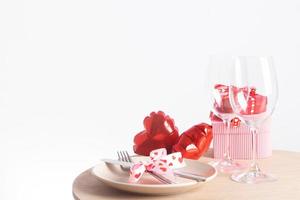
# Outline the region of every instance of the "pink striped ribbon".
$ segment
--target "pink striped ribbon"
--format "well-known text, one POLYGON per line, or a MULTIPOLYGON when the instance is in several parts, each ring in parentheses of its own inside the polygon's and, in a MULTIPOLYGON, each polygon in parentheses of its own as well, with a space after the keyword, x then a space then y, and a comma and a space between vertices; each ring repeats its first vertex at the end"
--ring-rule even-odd
MULTIPOLYGON (((234 159, 252 159, 252 136, 249 127, 242 123, 237 127, 231 127, 229 133, 229 155, 234 159)), ((272 150, 271 137, 270 130, 271 120, 267 120, 261 127, 258 131, 257 140, 257 158, 264 158, 268 157, 272 155, 272 150)), ((224 124, 222 122, 218 122, 212 121, 213 133, 213 138, 214 158, 222 158, 225 151, 225 144, 226 138, 224 133, 226 132, 224 124)))

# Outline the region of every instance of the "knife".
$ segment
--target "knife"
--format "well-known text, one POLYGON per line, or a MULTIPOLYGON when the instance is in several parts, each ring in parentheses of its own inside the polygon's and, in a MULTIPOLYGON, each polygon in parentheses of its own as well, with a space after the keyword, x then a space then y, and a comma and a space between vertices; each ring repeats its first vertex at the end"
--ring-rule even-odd
MULTIPOLYGON (((184 171, 177 170, 173 170, 174 174, 174 175, 179 176, 185 178, 194 180, 198 182, 202 182, 206 181, 206 178, 202 176, 188 172, 184 171)), ((109 159, 102 159, 100 160, 106 163, 118 165, 121 165, 125 167, 131 167, 135 164, 134 163, 126 162, 117 160, 109 159)))
POLYGON ((100 160, 106 163, 118 165, 121 165, 125 167, 131 167, 135 164, 134 163, 126 162, 117 160, 109 159, 102 159, 100 160))

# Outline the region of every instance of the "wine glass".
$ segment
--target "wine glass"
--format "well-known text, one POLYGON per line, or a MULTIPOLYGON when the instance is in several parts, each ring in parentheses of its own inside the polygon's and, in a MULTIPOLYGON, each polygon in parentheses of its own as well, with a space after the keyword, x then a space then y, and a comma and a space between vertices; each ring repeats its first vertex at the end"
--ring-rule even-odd
POLYGON ((245 167, 241 164, 236 162, 231 159, 229 154, 230 150, 229 141, 229 131, 231 121, 235 116, 231 107, 229 100, 229 85, 231 82, 231 72, 233 60, 231 56, 225 56, 215 55, 210 57, 207 74, 206 89, 207 89, 209 104, 211 107, 211 115, 215 118, 222 120, 225 126, 225 152, 221 160, 211 162, 220 172, 227 173, 231 173, 242 170, 245 167))
POLYGON ((233 110, 250 129, 252 136, 252 148, 253 156, 252 163, 248 171, 234 174, 230 177, 236 182, 249 183, 254 183, 267 182, 276 180, 273 176, 262 172, 256 160, 257 154, 257 141, 258 129, 272 114, 276 105, 278 97, 278 87, 276 74, 272 58, 268 57, 243 56, 235 57, 232 71, 232 81, 229 92, 231 107, 232 105, 233 110))

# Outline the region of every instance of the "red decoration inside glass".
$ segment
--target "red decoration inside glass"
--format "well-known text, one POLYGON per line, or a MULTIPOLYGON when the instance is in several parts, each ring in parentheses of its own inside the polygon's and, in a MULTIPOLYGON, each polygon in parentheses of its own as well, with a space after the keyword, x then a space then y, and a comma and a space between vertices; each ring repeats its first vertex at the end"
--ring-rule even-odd
MULTIPOLYGON (((233 89, 232 90, 234 98, 238 98, 242 99, 235 102, 240 102, 241 110, 242 114, 246 115, 250 115, 262 113, 266 111, 267 99, 267 97, 259 94, 256 92, 256 88, 250 88, 250 92, 247 87, 240 88, 233 86, 232 85, 233 89)), ((232 108, 230 104, 229 95, 229 87, 225 85, 219 84, 217 84, 216 86, 215 84, 216 100, 214 104, 214 110, 215 108, 218 112, 225 113, 231 113, 233 112, 232 108)), ((238 118, 235 118, 231 121, 231 125, 235 126, 239 126, 240 121, 238 118)), ((212 113, 210 117, 212 121, 222 121, 221 119, 212 113)))

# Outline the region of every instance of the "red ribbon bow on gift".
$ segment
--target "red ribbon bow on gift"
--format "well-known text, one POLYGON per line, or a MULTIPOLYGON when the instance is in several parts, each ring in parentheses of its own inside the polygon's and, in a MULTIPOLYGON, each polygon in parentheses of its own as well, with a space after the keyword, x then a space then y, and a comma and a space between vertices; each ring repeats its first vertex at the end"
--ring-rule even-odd
POLYGON ((143 174, 147 171, 152 172, 163 175, 167 177, 172 180, 174 177, 173 169, 176 169, 181 168, 185 166, 181 153, 179 152, 174 153, 167 155, 167 150, 164 148, 160 148, 162 149, 157 149, 150 152, 150 160, 148 161, 143 161, 135 164, 131 167, 130 172, 129 182, 134 183, 139 181, 143 174))

